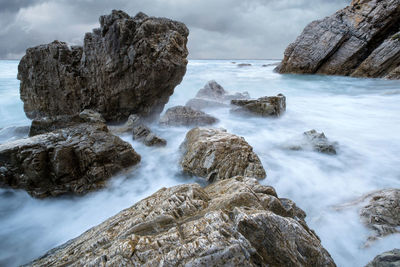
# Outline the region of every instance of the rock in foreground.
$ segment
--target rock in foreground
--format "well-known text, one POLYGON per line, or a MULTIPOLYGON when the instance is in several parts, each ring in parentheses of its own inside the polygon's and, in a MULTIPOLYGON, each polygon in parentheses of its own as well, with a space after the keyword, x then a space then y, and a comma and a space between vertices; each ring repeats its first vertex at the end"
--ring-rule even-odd
POLYGON ((91 109, 101 113, 106 120, 118 121, 127 119, 130 114, 137 114, 143 117, 157 115, 161 112, 169 97, 173 92, 176 85, 180 83, 186 71, 187 59, 188 52, 186 47, 188 30, 184 24, 163 18, 149 17, 142 13, 132 17, 121 11, 113 10, 112 14, 100 17, 100 27, 85 35, 83 47, 74 46, 70 48, 66 43, 55 41, 49 44, 28 49, 25 56, 21 59, 18 69, 18 78, 21 82, 20 92, 25 112, 29 118, 63 115, 74 115, 85 109, 91 109))
POLYGON ((273 188, 261 185, 254 179, 237 177, 232 179, 221 181, 204 188, 196 184, 182 185, 169 188, 163 188, 151 196, 141 201, 63 245, 50 251, 43 256, 27 266, 195 266, 336 266, 329 254, 322 246, 319 239, 303 220, 295 216, 287 214, 273 188))
POLYGON ((375 257, 371 262, 366 265, 366 267, 400 267, 400 249, 393 249, 393 250, 385 252, 375 257))
POLYGON ((39 198, 64 194, 68 193, 81 194, 103 187, 107 179, 125 168, 135 165, 140 161, 140 157, 133 149, 130 144, 123 141, 118 137, 108 133, 107 127, 103 124, 90 124, 86 123, 52 132, 0 145, 0 185, 20 189, 25 189, 31 196, 39 198))
POLYGON ((285 51, 283 61, 276 69, 281 73, 319 73, 335 75, 348 75, 360 77, 382 77, 396 79, 400 79, 400 40, 399 36, 400 14, 400 0, 384 0, 380 1, 370 0, 353 0, 349 6, 324 19, 312 22, 308 25, 294 43, 290 44, 285 51))
POLYGON ((159 123, 163 125, 174 126, 201 126, 210 125, 219 121, 212 116, 205 113, 201 111, 195 110, 190 107, 182 106, 174 106, 176 107, 169 108, 166 112, 160 119, 159 123))
POLYGON ((185 172, 204 178, 210 182, 226 179, 239 175, 262 179, 266 177, 265 171, 257 155, 253 152, 253 148, 241 137, 228 133, 224 129, 202 128, 194 128, 188 132, 184 141, 181 146, 183 153, 183 157, 181 161, 181 166, 185 172))
POLYGON ((239 107, 231 109, 231 112, 241 114, 247 114, 249 113, 258 115, 264 117, 278 117, 282 115, 286 110, 286 97, 281 94, 276 95, 278 96, 266 97, 262 97, 256 100, 231 100, 231 104, 239 107))

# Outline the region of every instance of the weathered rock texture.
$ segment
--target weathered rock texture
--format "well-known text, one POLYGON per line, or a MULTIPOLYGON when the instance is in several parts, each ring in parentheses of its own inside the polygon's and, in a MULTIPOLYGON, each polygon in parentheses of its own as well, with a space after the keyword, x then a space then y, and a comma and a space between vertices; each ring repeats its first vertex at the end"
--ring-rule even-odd
POLYGON ((163 125, 174 126, 201 126, 210 125, 219 121, 212 116, 205 113, 201 111, 195 110, 190 107, 184 106, 174 106, 176 107, 169 108, 166 112, 160 119, 159 123, 163 125))
POLYGON ((393 249, 393 250, 385 252, 375 257, 371 262, 366 265, 366 267, 400 267, 400 249, 393 249))
POLYGON ((114 11, 110 15, 100 16, 100 27, 85 35, 83 47, 74 46, 70 47, 65 43, 58 41, 28 49, 25 56, 21 59, 18 69, 18 78, 21 82, 20 92, 26 114, 30 118, 61 115, 73 115, 85 109, 91 109, 100 112, 106 120, 124 120, 131 114, 151 117, 160 113, 176 85, 180 83, 186 70, 188 52, 186 47, 188 30, 184 24, 163 18, 157 18, 149 17, 142 13, 132 17, 121 11, 114 11))
POLYGON ((262 97, 256 100, 231 100, 231 105, 240 106, 232 109, 231 108, 231 112, 235 113, 244 114, 252 113, 264 117, 278 117, 282 115, 286 110, 286 97, 281 94, 276 95, 278 96, 266 97, 262 97))
POLYGON ((81 194, 103 187, 107 179, 123 169, 136 164, 140 161, 140 157, 129 144, 123 141, 118 137, 108 133, 106 125, 97 123, 91 124, 86 123, 52 132, 0 145, 0 185, 20 189, 25 189, 30 195, 40 198, 68 193, 81 194))
POLYGON ((290 145, 289 144, 289 149, 294 150, 313 150, 318 152, 327 154, 331 155, 335 155, 337 153, 336 151, 336 147, 338 146, 336 142, 330 142, 323 132, 319 133, 315 130, 309 130, 311 131, 304 132, 302 138, 299 140, 294 141, 298 144, 290 145))
POLYGON ((131 114, 128 118, 126 122, 121 125, 109 125, 108 127, 110 131, 111 132, 115 134, 120 134, 128 132, 132 132, 135 126, 139 125, 141 122, 141 121, 140 117, 135 114, 131 114))
POLYGON ((27 266, 314 266, 336 266, 329 254, 322 246, 319 239, 313 231, 309 229, 303 219, 287 213, 272 187, 262 186, 254 179, 237 177, 232 179, 221 181, 202 189, 198 184, 181 185, 170 188, 163 188, 151 196, 124 210, 78 237, 51 251, 27 266))
POLYGON ((319 73, 335 75, 348 75, 360 77, 380 77, 400 79, 400 41, 398 37, 400 29, 400 0, 353 0, 349 6, 322 20, 312 22, 308 25, 294 43, 290 44, 285 51, 283 61, 276 69, 281 73, 319 73))
POLYGON ((230 94, 219 84, 215 80, 211 80, 203 87, 205 88, 200 89, 194 98, 189 100, 185 105, 199 110, 206 108, 226 107, 229 106, 231 100, 238 99, 250 99, 248 92, 230 94))
POLYGON ((168 143, 165 139, 161 138, 156 135, 146 126, 142 124, 139 124, 133 128, 133 139, 136 140, 143 142, 146 146, 164 146, 168 143))
POLYGON ((185 172, 204 178, 211 182, 230 178, 234 176, 241 175, 261 179, 266 177, 265 171, 257 155, 253 152, 253 148, 241 137, 228 133, 224 129, 202 128, 194 128, 188 132, 184 141, 181 146, 183 152, 183 156, 181 162, 181 166, 185 172))

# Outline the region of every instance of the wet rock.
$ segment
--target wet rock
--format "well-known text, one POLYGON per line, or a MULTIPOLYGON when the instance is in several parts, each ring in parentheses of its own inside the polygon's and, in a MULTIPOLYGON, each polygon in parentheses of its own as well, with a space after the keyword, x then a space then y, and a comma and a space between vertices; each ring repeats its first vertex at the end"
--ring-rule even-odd
POLYGON ((263 201, 264 197, 276 197, 269 194, 271 187, 261 185, 253 178, 237 177, 229 180, 220 181, 203 188, 197 184, 188 184, 162 189, 131 207, 122 211, 99 225, 90 229, 78 237, 50 251, 42 257, 32 262, 26 266, 156 266, 160 265, 169 266, 336 266, 329 254, 322 246, 318 236, 299 218, 279 215, 265 207, 263 201))
POLYGON ((133 139, 136 140, 143 142, 146 146, 164 146, 168 143, 165 139, 161 138, 156 135, 146 126, 142 124, 138 125, 133 128, 133 139))
POLYGON ((289 145, 289 149, 294 150, 313 150, 318 152, 327 154, 334 155, 337 153, 335 148, 339 145, 335 142, 330 142, 323 132, 319 133, 315 130, 314 129, 303 133, 303 135, 301 139, 295 141, 291 141, 296 144, 289 145))
POLYGON ((225 107, 229 106, 231 100, 238 99, 250 99, 248 92, 230 94, 219 84, 215 80, 211 80, 203 87, 205 88, 200 89, 194 98, 189 100, 185 105, 195 109, 202 110, 200 109, 210 108, 225 107))
POLYGON ((121 125, 109 125, 108 127, 111 132, 115 134, 120 134, 133 131, 134 127, 140 124, 141 120, 139 116, 135 114, 131 114, 125 123, 121 125))
POLYGON ((73 126, 82 123, 104 123, 105 121, 103 117, 99 113, 92 110, 83 110, 82 112, 76 115, 63 115, 46 117, 35 119, 32 121, 29 133, 29 136, 33 136, 50 132, 60 129, 73 126))
POLYGON ((266 177, 265 171, 257 155, 253 152, 253 148, 241 137, 228 133, 224 129, 202 128, 194 128, 188 132, 184 141, 181 146, 183 154, 181 161, 181 166, 185 172, 204 178, 210 182, 226 179, 240 175, 262 179, 266 177))
POLYGON ((109 133, 104 123, 84 123, 56 131, 19 140, 0 145, 0 165, 3 169, 0 173, 0 185, 18 189, 25 189, 31 196, 40 198, 70 193, 77 194, 83 194, 103 187, 106 180, 116 173, 136 164, 140 161, 140 157, 129 144, 123 141, 118 137, 109 133))
POLYGON ((83 47, 75 46, 69 47, 66 43, 58 41, 28 49, 25 56, 21 59, 18 69, 18 78, 21 82, 20 90, 25 112, 29 118, 64 115, 73 115, 85 109, 91 109, 100 113, 108 121, 121 121, 127 119, 130 114, 137 114, 143 117, 151 117, 159 115, 176 85, 180 83, 186 71, 188 51, 186 45, 189 31, 184 24, 164 18, 149 17, 142 13, 132 17, 121 11, 113 10, 111 14, 100 17, 100 27, 85 35, 83 47))
POLYGON ((242 63, 237 65, 239 67, 245 67, 252 66, 252 64, 246 63, 242 63))
POLYGON ((201 126, 210 125, 219 121, 212 116, 205 113, 201 111, 195 110, 190 107, 182 106, 174 106, 176 107, 169 108, 166 112, 160 119, 159 123, 163 125, 174 126, 201 126))
POLYGON ((308 25, 294 43, 290 44, 285 51, 283 60, 276 70, 281 73, 319 73, 335 75, 348 75, 360 77, 372 77, 399 78, 400 48, 398 37, 400 18, 400 0, 384 0, 380 1, 362 0, 353 0, 349 6, 324 19, 312 22, 308 25))
POLYGON ((248 114, 255 114, 264 117, 278 117, 282 115, 286 110, 286 97, 281 94, 276 95, 278 96, 266 97, 262 97, 256 100, 232 100, 231 103, 232 105, 239 106, 231 109, 231 112, 234 113, 247 115, 248 114))
POLYGON ((366 265, 366 267, 400 267, 400 249, 393 249, 393 250, 385 252, 375 257, 371 262, 366 265))

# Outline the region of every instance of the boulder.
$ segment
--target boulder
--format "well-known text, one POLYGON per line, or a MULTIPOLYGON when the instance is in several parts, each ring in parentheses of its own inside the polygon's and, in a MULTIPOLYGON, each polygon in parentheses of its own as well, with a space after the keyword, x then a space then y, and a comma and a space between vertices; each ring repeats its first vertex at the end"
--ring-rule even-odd
POLYGON ((160 190, 129 208, 108 219, 101 224, 90 229, 78 237, 52 250, 25 266, 199 266, 336 266, 328 252, 323 248, 317 235, 309 229, 304 220, 285 214, 270 208, 268 204, 272 198, 278 204, 280 201, 272 187, 260 185, 254 178, 237 177, 229 180, 220 181, 203 188, 197 184, 186 184, 160 190))
POLYGON ((98 112, 108 121, 119 121, 126 120, 130 114, 137 114, 144 117, 158 116, 174 90, 175 86, 180 83, 186 71, 187 59, 188 52, 186 46, 189 31, 184 24, 164 18, 149 17, 142 13, 132 17, 122 11, 113 10, 111 14, 100 17, 100 27, 85 35, 83 47, 75 46, 69 47, 66 43, 57 41, 52 43, 27 49, 26 54, 21 60, 18 69, 18 78, 21 82, 20 93, 26 115, 30 118, 64 115, 74 115, 85 109, 91 109, 98 112))
POLYGON ((161 138, 156 135, 146 126, 142 124, 138 125, 133 128, 133 140, 137 140, 142 142, 147 146, 166 146, 167 142, 165 139, 161 138))
POLYGON ((162 125, 173 126, 201 126, 210 125, 218 122, 218 120, 212 116, 205 113, 201 111, 195 110, 190 107, 184 106, 174 106, 176 107, 169 108, 166 112, 160 119, 159 123, 162 125))
POLYGON ((400 21, 400 0, 353 0, 350 5, 330 16, 313 22, 308 25, 294 43, 290 44, 285 51, 283 60, 276 70, 281 73, 318 73, 334 75, 349 75, 359 77, 380 77, 396 79, 400 78, 399 72, 400 56, 400 41, 398 36, 400 21))
POLYGON ((19 140, 0 145, 0 186, 26 190, 33 197, 40 198, 70 193, 75 194, 83 194, 103 187, 107 179, 126 168, 135 165, 140 161, 140 157, 134 150, 129 143, 124 142, 120 138, 109 133, 104 123, 85 123, 55 131, 19 140))
POLYGON ((286 97, 281 94, 276 95, 278 96, 266 97, 262 97, 256 100, 231 100, 231 104, 239 107, 232 108, 230 112, 234 113, 242 114, 246 115, 250 114, 254 114, 258 115, 262 117, 278 117, 282 115, 286 110, 286 97))
POLYGON ((253 148, 246 142, 244 138, 228 133, 224 129, 202 128, 194 128, 187 133, 184 141, 181 146, 183 154, 181 161, 181 165, 184 172, 204 178, 210 182, 226 179, 230 178, 234 176, 240 175, 262 179, 266 177, 265 171, 257 155, 253 152, 253 148))
POLYGON ((294 141, 295 145, 289 145, 289 149, 294 150, 313 150, 317 152, 323 153, 331 155, 335 155, 337 153, 336 151, 337 143, 335 142, 330 142, 323 132, 319 133, 315 130, 314 129, 309 131, 304 132, 302 138, 299 140, 294 141))
POLYGON ((375 257, 371 262, 366 265, 366 267, 400 267, 400 249, 393 249, 393 250, 385 252, 375 257))

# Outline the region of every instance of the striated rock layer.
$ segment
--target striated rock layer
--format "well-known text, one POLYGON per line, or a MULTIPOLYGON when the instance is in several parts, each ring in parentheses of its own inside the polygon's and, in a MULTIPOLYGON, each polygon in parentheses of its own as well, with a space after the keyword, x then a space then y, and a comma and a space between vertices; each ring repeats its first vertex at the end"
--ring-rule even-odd
POLYGON ((42 257, 26 266, 314 266, 336 266, 331 257, 322 246, 319 239, 313 231, 309 229, 302 217, 303 212, 292 202, 284 201, 286 205, 277 197, 274 188, 260 185, 255 179, 240 177, 217 182, 204 188, 196 184, 181 185, 170 188, 163 188, 151 196, 141 201, 63 245, 50 251, 42 257))
POLYGON ((381 77, 400 80, 400 0, 353 0, 349 6, 324 19, 312 22, 308 25, 294 43, 290 44, 285 51, 282 63, 276 68, 279 73, 318 73, 336 75, 346 75, 360 77, 381 77))
POLYGON ((142 13, 132 17, 121 11, 112 10, 112 14, 100 17, 100 27, 85 35, 83 47, 76 46, 70 47, 65 43, 58 41, 28 49, 25 56, 21 59, 18 69, 18 78, 21 82, 20 93, 25 112, 29 118, 62 115, 73 115, 85 109, 91 109, 100 113, 107 120, 117 121, 127 119, 130 114, 135 114, 145 117, 149 117, 159 114, 173 92, 176 85, 180 83, 186 71, 187 59, 188 52, 186 46, 189 31, 184 24, 164 18, 149 17, 142 13))

